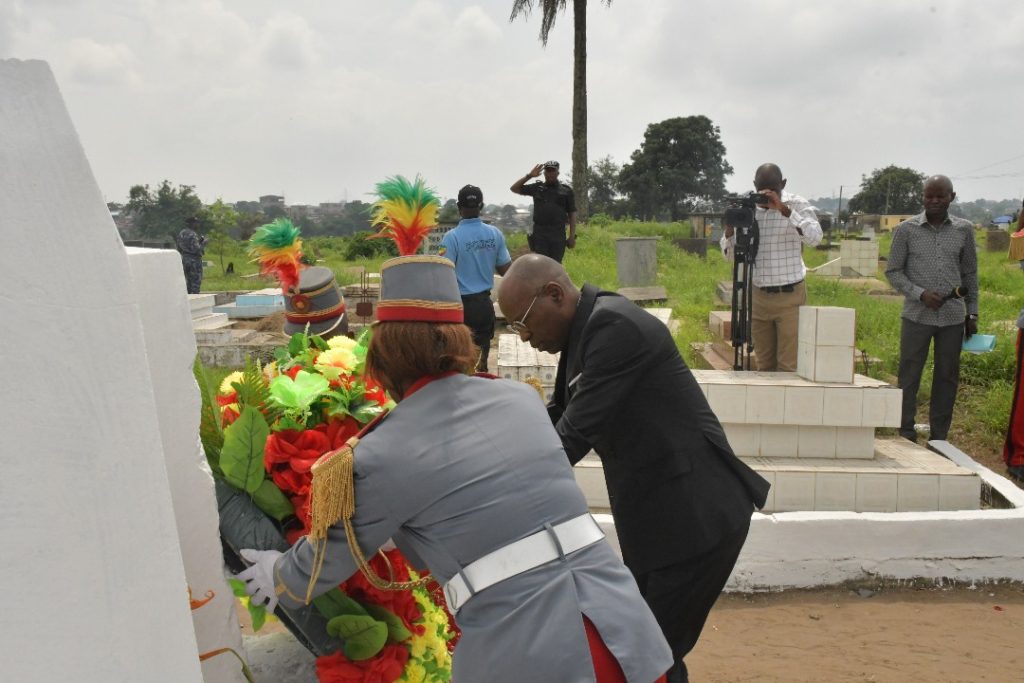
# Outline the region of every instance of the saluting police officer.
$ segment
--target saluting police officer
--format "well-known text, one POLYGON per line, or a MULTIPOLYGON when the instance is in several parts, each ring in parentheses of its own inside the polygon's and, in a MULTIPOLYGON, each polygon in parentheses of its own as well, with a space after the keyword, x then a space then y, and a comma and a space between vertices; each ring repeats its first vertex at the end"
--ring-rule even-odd
POLYGON ((576 242, 577 212, 573 190, 569 185, 559 182, 559 161, 548 161, 542 164, 538 164, 527 174, 515 182, 509 189, 514 193, 533 197, 534 203, 533 228, 528 240, 531 251, 547 256, 557 261, 562 262, 566 248, 573 249, 576 242), (539 177, 543 171, 544 181, 526 184, 530 179, 539 177), (565 230, 567 222, 569 227, 568 238, 565 230))

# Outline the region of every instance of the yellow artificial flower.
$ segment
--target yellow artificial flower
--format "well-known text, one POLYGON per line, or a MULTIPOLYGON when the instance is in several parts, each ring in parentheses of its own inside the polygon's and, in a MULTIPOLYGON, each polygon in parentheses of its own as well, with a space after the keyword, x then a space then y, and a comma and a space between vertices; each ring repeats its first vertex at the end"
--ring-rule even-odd
POLYGON ((427 640, 425 636, 414 636, 410 642, 410 657, 419 659, 423 658, 426 653, 427 647, 427 640))
POLYGON ((357 359, 351 350, 342 348, 332 348, 320 353, 317 358, 314 366, 316 370, 329 380, 334 380, 339 378, 342 373, 349 373, 353 370, 357 363, 357 359))
POLYGON ((427 680, 427 673, 425 668, 418 663, 409 661, 406 665, 402 678, 398 679, 399 683, 425 683, 427 680))
POLYGON ((338 335, 327 340, 327 344, 330 349, 339 349, 352 350, 357 346, 357 342, 355 340, 343 335, 338 335))
POLYGON ((243 373, 240 371, 235 371, 226 376, 220 385, 219 392, 223 395, 228 395, 236 391, 232 384, 235 382, 241 382, 243 378, 243 373))
POLYGON ((268 383, 276 377, 281 374, 278 368, 277 361, 273 361, 263 367, 263 374, 265 379, 268 383))

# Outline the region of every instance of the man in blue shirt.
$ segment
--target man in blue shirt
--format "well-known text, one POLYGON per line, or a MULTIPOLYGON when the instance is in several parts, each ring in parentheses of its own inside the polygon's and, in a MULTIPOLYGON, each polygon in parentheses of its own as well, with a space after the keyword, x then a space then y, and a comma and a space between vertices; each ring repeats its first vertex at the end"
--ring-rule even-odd
POLYGON ((495 329, 495 314, 490 296, 495 272, 502 275, 508 270, 511 260, 502 231, 494 226, 483 222, 479 217, 483 202, 482 191, 476 186, 466 185, 458 192, 457 205, 462 219, 458 225, 443 237, 439 253, 453 262, 464 309, 464 321, 472 332, 474 341, 480 349, 481 354, 477 366, 478 371, 487 371, 490 345, 495 329))

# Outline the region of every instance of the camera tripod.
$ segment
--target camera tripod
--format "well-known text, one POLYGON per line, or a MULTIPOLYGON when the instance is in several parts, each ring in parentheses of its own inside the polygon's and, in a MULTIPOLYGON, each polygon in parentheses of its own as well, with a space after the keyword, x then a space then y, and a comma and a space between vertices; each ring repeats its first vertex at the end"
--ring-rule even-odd
POLYGON ((747 215, 746 225, 734 225, 735 233, 734 258, 732 273, 731 342, 734 349, 734 370, 750 370, 750 357, 754 347, 751 332, 753 287, 752 276, 759 244, 759 231, 757 221, 751 210, 747 215))

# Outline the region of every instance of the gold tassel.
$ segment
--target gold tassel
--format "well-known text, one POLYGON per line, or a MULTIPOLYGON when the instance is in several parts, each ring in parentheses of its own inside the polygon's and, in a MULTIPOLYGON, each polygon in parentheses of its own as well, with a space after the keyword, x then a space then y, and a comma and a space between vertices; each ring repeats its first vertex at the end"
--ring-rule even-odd
POLYGON ((523 380, 523 382, 534 388, 537 392, 541 398, 542 402, 546 403, 545 393, 540 381, 536 376, 530 376, 523 380))
POLYGON ((379 589, 396 591, 407 590, 426 584, 431 580, 428 575, 416 581, 398 582, 381 578, 373 571, 359 546, 351 520, 355 513, 354 472, 354 449, 360 439, 352 436, 342 448, 321 456, 313 466, 310 502, 310 529, 308 540, 314 547, 313 564, 305 602, 310 604, 314 588, 319 579, 326 556, 329 529, 340 521, 343 523, 350 551, 359 568, 369 583, 379 589))

